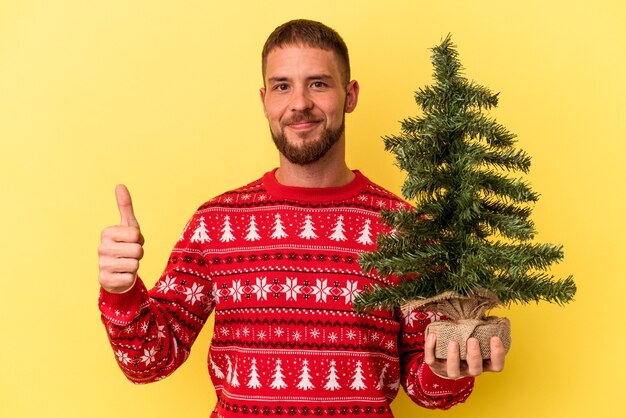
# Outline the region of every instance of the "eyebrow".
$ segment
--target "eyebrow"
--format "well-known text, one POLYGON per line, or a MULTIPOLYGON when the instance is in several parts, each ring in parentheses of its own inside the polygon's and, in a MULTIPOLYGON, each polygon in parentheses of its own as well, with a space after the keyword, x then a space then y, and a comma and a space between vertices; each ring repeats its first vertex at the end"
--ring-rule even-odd
MULTIPOLYGON (((332 76, 327 74, 317 74, 315 75, 309 76, 305 79, 308 81, 318 80, 322 80, 326 81, 328 80, 332 80, 332 76)), ((289 77, 281 76, 277 76, 275 77, 271 77, 267 80, 272 83, 277 83, 289 81, 290 79, 289 77)))

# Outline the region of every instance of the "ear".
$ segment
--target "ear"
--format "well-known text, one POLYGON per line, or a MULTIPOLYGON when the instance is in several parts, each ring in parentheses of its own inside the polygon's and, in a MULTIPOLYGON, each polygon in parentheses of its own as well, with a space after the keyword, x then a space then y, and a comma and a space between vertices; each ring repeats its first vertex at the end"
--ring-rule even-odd
POLYGON ((351 113, 355 109, 357 104, 360 87, 356 80, 351 80, 348 84, 346 88, 346 99, 344 109, 345 113, 351 113))
POLYGON ((265 103, 265 97, 266 91, 265 87, 261 87, 259 92, 260 94, 260 98, 263 105, 264 113, 267 118, 267 113, 265 103))

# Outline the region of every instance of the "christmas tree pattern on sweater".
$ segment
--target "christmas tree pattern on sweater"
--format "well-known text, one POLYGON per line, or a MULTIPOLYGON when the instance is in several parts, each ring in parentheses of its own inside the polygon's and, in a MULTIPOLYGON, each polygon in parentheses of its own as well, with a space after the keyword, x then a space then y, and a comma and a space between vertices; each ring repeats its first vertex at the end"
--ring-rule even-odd
POLYGON ((399 198, 372 183, 359 173, 349 186, 313 193, 278 185, 271 171, 255 182, 217 197, 200 207, 189 222, 172 253, 165 272, 152 290, 147 291, 141 280, 125 295, 101 293, 100 308, 119 365, 131 380, 140 383, 162 379, 174 371, 187 358, 190 347, 211 311, 216 316, 209 356, 209 372, 219 399, 214 414, 221 417, 266 414, 317 415, 350 413, 391 417, 390 405, 401 384, 414 401, 429 408, 447 408, 466 399, 472 390, 473 379, 450 381, 436 377, 422 361, 423 332, 427 324, 438 317, 434 314, 417 311, 400 318, 396 312, 383 310, 357 315, 352 308, 353 299, 362 291, 376 284, 386 285, 396 280, 363 273, 357 262, 358 253, 374 249, 376 236, 385 229, 378 221, 379 210, 409 208, 399 198), (404 353, 409 360, 401 365, 400 358, 404 353))

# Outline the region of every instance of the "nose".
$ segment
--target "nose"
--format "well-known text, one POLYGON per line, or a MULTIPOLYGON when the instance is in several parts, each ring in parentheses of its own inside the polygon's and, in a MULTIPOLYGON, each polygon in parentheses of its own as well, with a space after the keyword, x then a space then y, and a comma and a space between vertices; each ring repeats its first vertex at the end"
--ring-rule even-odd
POLYGON ((290 105, 292 111, 298 111, 300 112, 311 109, 313 105, 313 103, 309 94, 304 88, 296 88, 293 92, 290 105))

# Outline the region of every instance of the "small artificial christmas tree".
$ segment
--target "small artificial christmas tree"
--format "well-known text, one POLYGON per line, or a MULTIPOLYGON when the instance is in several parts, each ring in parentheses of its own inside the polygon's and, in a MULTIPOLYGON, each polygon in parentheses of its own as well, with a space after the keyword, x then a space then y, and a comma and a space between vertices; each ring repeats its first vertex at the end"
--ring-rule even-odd
POLYGON ((460 343, 461 358, 465 359, 465 341, 471 336, 479 337, 482 357, 490 357, 489 339, 493 335, 501 336, 507 350, 510 344, 508 320, 484 316, 486 310, 498 306, 542 300, 562 304, 571 301, 576 291, 572 276, 558 281, 545 272, 550 265, 561 260, 564 254, 560 245, 531 243, 535 230, 529 205, 539 198, 523 180, 509 178, 505 172, 521 171, 527 174, 531 159, 524 151, 513 148, 515 135, 499 124, 485 116, 483 112, 497 105, 498 95, 464 78, 456 49, 449 35, 440 45, 432 49, 435 83, 416 92, 414 98, 423 111, 423 116, 405 119, 402 123, 401 135, 384 137, 386 150, 393 152, 401 169, 408 173, 401 191, 406 200, 416 202, 414 210, 383 211, 380 219, 394 231, 378 237, 378 251, 361 254, 359 262, 366 272, 376 271, 383 276, 395 275, 401 279, 398 285, 374 288, 355 299, 355 309, 402 307, 405 312, 418 308, 443 313, 450 320, 432 323, 426 331, 437 333, 436 357, 446 358, 447 337, 460 343))

